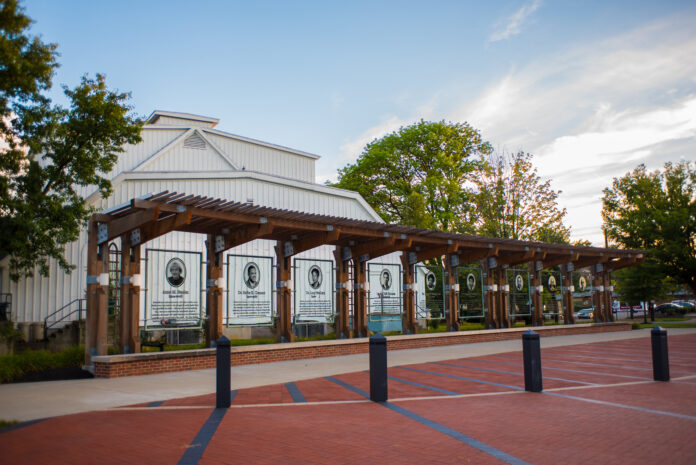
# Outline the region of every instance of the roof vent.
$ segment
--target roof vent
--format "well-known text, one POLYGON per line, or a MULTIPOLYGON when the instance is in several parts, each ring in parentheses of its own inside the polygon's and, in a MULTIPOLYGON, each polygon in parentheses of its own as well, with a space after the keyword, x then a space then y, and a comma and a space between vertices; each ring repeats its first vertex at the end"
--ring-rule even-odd
POLYGON ((206 147, 205 141, 202 138, 198 133, 194 133, 185 139, 184 144, 184 148, 204 150, 206 147))

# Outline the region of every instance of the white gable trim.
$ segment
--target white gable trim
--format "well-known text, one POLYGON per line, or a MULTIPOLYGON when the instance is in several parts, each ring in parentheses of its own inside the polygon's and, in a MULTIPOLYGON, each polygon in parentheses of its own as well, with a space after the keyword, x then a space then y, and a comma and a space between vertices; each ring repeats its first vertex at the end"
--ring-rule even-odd
MULTIPOLYGON (((206 127, 196 127, 200 130, 231 139, 269 148, 304 157, 310 158, 315 160, 321 158, 319 155, 313 154, 299 150, 279 145, 253 139, 229 133, 215 129, 206 127)), ((143 126, 143 130, 170 130, 174 129, 185 130, 191 129, 191 126, 181 125, 159 125, 147 124, 143 126)))
POLYGON ((195 133, 202 137, 206 143, 228 163, 232 169, 237 170, 239 169, 231 160, 227 155, 214 144, 199 130, 201 128, 189 128, 189 129, 175 138, 162 148, 144 160, 132 169, 132 171, 142 171, 165 155, 174 148, 181 144, 186 138, 195 133))
MULTIPOLYGON (((289 186, 301 189, 334 196, 352 199, 358 202, 374 221, 384 223, 382 219, 357 192, 305 182, 288 178, 283 178, 251 171, 199 171, 195 172, 187 171, 169 171, 165 172, 159 171, 131 171, 121 173, 112 180, 112 187, 116 187, 126 181, 131 180, 195 179, 248 179, 261 181, 284 186, 289 186)), ((87 202, 93 204, 99 200, 100 194, 98 190, 87 196, 87 202)), ((186 194, 197 194, 191 191, 186 194)))
POLYGON ((196 128, 195 131, 212 149, 216 152, 235 170, 240 170, 237 164, 233 162, 231 158, 221 149, 212 141, 205 135, 203 131, 199 130, 202 128, 196 128))

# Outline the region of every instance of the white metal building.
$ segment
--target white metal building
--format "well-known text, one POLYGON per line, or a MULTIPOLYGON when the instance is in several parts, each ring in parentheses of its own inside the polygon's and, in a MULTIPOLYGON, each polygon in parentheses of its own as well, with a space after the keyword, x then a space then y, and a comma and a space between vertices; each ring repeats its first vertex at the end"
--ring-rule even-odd
MULTIPOLYGON (((98 210, 106 210, 135 198, 162 191, 182 192, 284 209, 358 219, 377 221, 382 220, 357 193, 315 184, 315 162, 320 157, 308 153, 215 130, 218 119, 183 113, 154 111, 142 130, 142 142, 126 148, 109 176, 113 184, 113 195, 103 200, 95 190, 82 192, 98 210)), ((49 278, 43 278, 37 272, 33 278, 10 282, 6 259, 0 263, 0 292, 12 294, 12 319, 17 322, 41 322, 51 313, 75 300, 85 297, 86 281, 86 236, 84 232, 77 241, 66 246, 65 255, 77 267, 70 275, 65 273, 52 262, 49 278)), ((172 233, 146 244, 146 249, 155 249, 204 252, 204 236, 186 233, 172 233)), ((256 240, 228 253, 273 257, 273 242, 256 240)), ((305 253, 299 258, 332 259, 331 248, 325 246, 305 253)), ((385 257, 386 262, 398 263, 398 259, 385 257)))

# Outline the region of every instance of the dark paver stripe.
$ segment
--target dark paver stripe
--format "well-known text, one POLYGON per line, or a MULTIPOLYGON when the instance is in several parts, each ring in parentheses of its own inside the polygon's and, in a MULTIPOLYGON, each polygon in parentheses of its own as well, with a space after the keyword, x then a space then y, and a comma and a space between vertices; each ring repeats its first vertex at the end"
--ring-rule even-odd
POLYGON ((349 390, 369 399, 369 394, 366 392, 341 380, 338 379, 331 376, 328 376, 324 378, 335 383, 349 390))
MULTIPOLYGON (((379 402, 378 404, 383 406, 395 412, 399 413, 424 425, 434 429, 439 432, 447 435, 507 463, 518 465, 531 465, 524 461, 462 433, 428 419, 408 410, 388 402, 379 402)), ((326 378, 364 397, 369 398, 369 395, 364 391, 347 383, 332 377, 328 376, 326 378)))
MULTIPOLYGON (((480 371, 484 371, 517 376, 524 376, 523 373, 510 372, 499 370, 480 368, 462 365, 446 363, 442 362, 430 362, 437 365, 449 366, 468 369, 480 371)), ((555 377, 543 376, 543 379, 555 380, 574 383, 586 385, 597 385, 597 383, 594 383, 555 377)))
POLYGON ((451 437, 509 464, 520 465, 529 465, 529 463, 511 455, 494 447, 477 440, 472 437, 435 422, 399 406, 386 402, 380 404, 389 409, 405 416, 437 431, 451 437))
POLYGON ((292 398, 294 403, 303 403, 307 402, 306 399, 294 382, 289 382, 284 384, 292 398))
POLYGON ((400 366, 395 367, 396 368, 408 370, 422 373, 429 374, 457 379, 462 380, 491 385, 502 387, 515 390, 525 390, 522 387, 509 385, 487 381, 470 378, 447 374, 424 370, 400 366))
POLYGON ((388 378, 400 382, 418 387, 442 393, 448 395, 460 395, 461 393, 446 390, 432 386, 419 383, 392 376, 388 376, 388 378))
POLYGON ((16 430, 29 426, 39 423, 49 418, 42 418, 40 419, 36 419, 18 423, 18 424, 8 427, 4 429, 0 430, 0 434, 1 434, 16 430))
POLYGON ((696 421, 696 417, 682 414, 658 410, 651 409, 623 404, 586 398, 551 392, 542 392, 542 394, 565 398, 598 404, 640 411, 648 413, 670 416, 687 420, 696 421))
POLYGON ((154 401, 147 404, 147 407, 157 407, 161 406, 164 402, 165 401, 154 401))
POLYGON ((236 396, 238 391, 236 390, 231 390, 230 398, 230 402, 231 404, 234 400, 236 396))
POLYGON ((222 408, 215 408, 211 414, 199 431, 196 436, 179 461, 177 465, 197 465, 207 446, 218 428, 226 413, 230 409, 222 408))

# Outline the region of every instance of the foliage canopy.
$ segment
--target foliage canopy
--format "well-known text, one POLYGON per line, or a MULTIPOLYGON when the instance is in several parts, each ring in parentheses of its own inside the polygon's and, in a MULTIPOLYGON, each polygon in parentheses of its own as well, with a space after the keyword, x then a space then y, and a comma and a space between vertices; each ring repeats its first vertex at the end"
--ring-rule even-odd
POLYGON ((629 248, 648 250, 648 256, 644 267, 651 267, 654 273, 660 273, 660 277, 653 275, 653 279, 671 277, 676 283, 689 286, 696 293, 696 168, 690 162, 683 162, 678 164, 666 163, 663 171, 657 170, 650 173, 643 164, 622 177, 614 179, 611 187, 604 189, 602 216, 607 237, 614 243, 629 248))
POLYGON ((0 259, 9 256, 10 276, 16 280, 23 275, 32 276, 36 266, 42 275, 47 275, 51 257, 68 273, 73 267, 63 256, 64 245, 76 240, 93 210, 82 197, 88 186, 95 186, 102 196, 110 194, 111 184, 105 176, 112 168, 125 144, 140 142, 141 121, 130 113, 131 109, 126 103, 131 94, 108 90, 104 75, 97 74, 95 78, 83 77, 79 85, 73 89, 62 87, 70 105, 66 108, 52 103, 43 93, 50 88, 56 66, 56 44, 45 44, 37 37, 27 36, 27 29, 32 23, 15 0, 1 2, 0 13, 0 108, 2 120, 0 150, 0 259))

